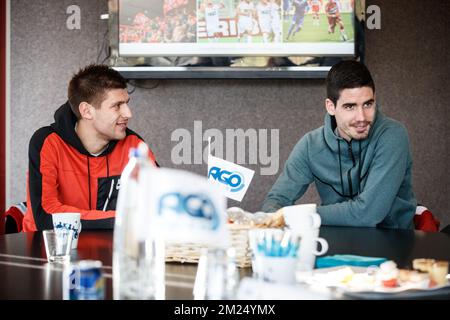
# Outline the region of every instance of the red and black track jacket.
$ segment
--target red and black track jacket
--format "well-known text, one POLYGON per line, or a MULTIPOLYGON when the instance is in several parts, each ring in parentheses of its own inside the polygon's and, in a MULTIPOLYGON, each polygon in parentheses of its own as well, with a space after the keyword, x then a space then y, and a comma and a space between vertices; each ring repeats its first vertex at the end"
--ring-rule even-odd
MULTIPOLYGON (((27 210, 23 222, 23 231, 29 231, 44 230, 53 228, 51 214, 65 212, 81 212, 82 229, 106 229, 113 228, 118 191, 120 186, 120 175, 128 160, 129 149, 138 145, 143 139, 127 128, 125 139, 110 141, 107 149, 98 156, 92 156, 84 147, 75 130, 76 118, 67 102, 56 111, 54 117, 55 123, 37 130, 31 139, 29 146, 29 169, 27 181, 27 210)), ((150 150, 149 158, 157 165, 152 152, 150 150)))

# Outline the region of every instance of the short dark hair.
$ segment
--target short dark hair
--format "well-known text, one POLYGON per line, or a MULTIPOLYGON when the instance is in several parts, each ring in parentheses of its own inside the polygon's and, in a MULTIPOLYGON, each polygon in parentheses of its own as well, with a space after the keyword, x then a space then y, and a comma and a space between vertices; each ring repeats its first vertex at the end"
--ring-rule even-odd
POLYGON ((105 96, 106 90, 113 89, 123 89, 127 88, 127 83, 120 73, 106 65, 100 65, 92 64, 79 70, 71 79, 68 88, 68 97, 69 103, 74 114, 75 114, 79 120, 81 117, 79 110, 79 106, 81 102, 87 102, 95 107, 99 107, 105 96))
POLYGON ((365 87, 370 87, 375 94, 375 86, 371 75, 367 67, 363 64, 354 60, 345 60, 333 65, 329 72, 326 80, 327 92, 327 98, 331 100, 336 105, 338 99, 342 90, 347 89, 365 87))

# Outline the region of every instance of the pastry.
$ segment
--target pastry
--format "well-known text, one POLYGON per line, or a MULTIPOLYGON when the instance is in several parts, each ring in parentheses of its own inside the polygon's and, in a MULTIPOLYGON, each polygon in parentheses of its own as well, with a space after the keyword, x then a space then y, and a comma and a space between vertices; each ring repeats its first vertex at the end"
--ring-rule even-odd
POLYGON ((413 262, 413 269, 418 270, 424 272, 428 272, 430 271, 432 266, 435 261, 434 259, 414 259, 413 262))
POLYGON ((380 265, 379 275, 379 279, 381 283, 384 287, 392 288, 397 286, 398 284, 397 279, 399 275, 399 271, 395 262, 393 261, 386 261, 380 265))
POLYGON ((439 286, 448 284, 447 283, 447 281, 446 277, 448 273, 448 269, 449 265, 448 261, 435 261, 432 265, 429 272, 431 284, 431 286, 435 285, 439 285, 439 286))
POLYGON ((261 223, 256 225, 257 227, 266 228, 281 228, 285 226, 285 223, 282 209, 279 209, 279 210, 269 216, 261 223))

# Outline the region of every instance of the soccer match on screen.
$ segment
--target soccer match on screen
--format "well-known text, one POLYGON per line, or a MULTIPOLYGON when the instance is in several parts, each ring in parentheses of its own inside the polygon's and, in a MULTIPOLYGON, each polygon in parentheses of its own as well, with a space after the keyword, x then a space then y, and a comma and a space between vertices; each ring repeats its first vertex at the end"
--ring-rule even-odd
POLYGON ((196 0, 121 0, 119 16, 120 25, 119 36, 120 43, 229 43, 241 44, 260 43, 322 43, 354 42, 354 0, 196 0))

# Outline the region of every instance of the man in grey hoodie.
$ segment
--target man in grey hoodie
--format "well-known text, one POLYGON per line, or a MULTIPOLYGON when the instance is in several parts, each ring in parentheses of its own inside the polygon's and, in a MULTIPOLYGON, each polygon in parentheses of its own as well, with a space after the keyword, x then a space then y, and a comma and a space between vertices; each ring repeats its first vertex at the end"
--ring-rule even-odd
POLYGON ((408 229, 413 228, 413 218, 417 203, 412 187, 411 176, 412 161, 407 130, 402 124, 383 115, 375 101, 375 86, 369 70, 361 63, 354 61, 343 61, 333 66, 327 77, 327 91, 325 125, 306 134, 296 145, 290 155, 281 174, 265 199, 262 210, 266 212, 273 212, 282 207, 292 205, 303 195, 311 183, 315 183, 322 203, 317 209, 323 225, 373 227, 408 229))

